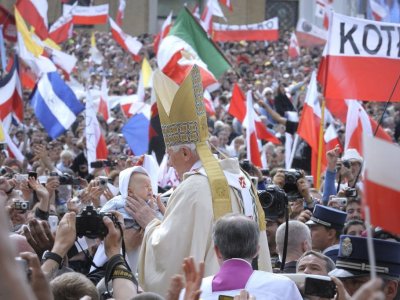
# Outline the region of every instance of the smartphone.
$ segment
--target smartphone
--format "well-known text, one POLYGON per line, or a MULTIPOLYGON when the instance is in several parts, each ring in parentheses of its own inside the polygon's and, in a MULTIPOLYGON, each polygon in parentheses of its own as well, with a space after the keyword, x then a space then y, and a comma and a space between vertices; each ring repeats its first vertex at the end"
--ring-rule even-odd
POLYGON ((50 215, 48 219, 48 221, 50 228, 51 232, 54 233, 56 232, 59 220, 57 216, 55 215, 50 215))
POLYGON ((323 298, 326 298, 330 299, 335 297, 336 293, 336 287, 335 283, 331 280, 319 279, 307 277, 305 280, 305 283, 304 294, 308 296, 315 296, 323 298))
POLYGON ((231 296, 221 295, 218 297, 218 300, 231 300, 235 298, 231 296))
POLYGON ((26 260, 25 260, 20 257, 16 257, 15 260, 17 264, 19 269, 26 275, 28 279, 30 274, 30 269, 26 260))
POLYGON ((30 171, 32 172, 28 172, 28 177, 34 177, 36 181, 37 179, 37 172, 30 171))

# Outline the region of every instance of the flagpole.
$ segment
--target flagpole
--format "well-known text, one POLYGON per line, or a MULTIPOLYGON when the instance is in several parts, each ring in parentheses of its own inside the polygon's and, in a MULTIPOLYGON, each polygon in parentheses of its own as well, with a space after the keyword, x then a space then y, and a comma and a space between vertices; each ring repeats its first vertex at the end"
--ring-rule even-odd
POLYGON ((370 276, 372 280, 376 278, 376 264, 374 248, 373 246, 372 231, 370 219, 370 212, 368 204, 367 206, 366 204, 365 209, 366 224, 367 236, 367 245, 368 253, 370 268, 370 276))
POLYGON ((325 99, 322 100, 321 111, 321 118, 319 134, 318 154, 317 165, 317 171, 316 175, 317 177, 318 178, 314 179, 316 183, 316 189, 319 190, 321 182, 320 183, 320 178, 322 163, 322 157, 323 153, 322 153, 324 134, 324 125, 325 105, 325 99))
POLYGON ((294 158, 295 152, 298 144, 299 138, 299 136, 296 132, 295 134, 295 138, 293 142, 291 151, 289 161, 289 165, 287 167, 288 169, 292 168, 292 166, 294 158))

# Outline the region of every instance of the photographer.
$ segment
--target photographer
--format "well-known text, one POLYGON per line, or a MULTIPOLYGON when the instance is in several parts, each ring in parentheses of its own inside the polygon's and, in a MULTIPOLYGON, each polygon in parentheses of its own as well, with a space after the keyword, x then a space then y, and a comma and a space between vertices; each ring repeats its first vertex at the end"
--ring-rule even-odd
POLYGON ((311 216, 311 212, 317 202, 311 195, 310 190, 309 184, 302 170, 291 170, 287 171, 283 169, 274 169, 271 173, 272 178, 272 182, 285 190, 288 195, 290 208, 291 208, 290 217, 292 219, 298 219, 304 222, 308 220, 311 216))
POLYGON ((327 204, 331 195, 345 196, 347 197, 346 191, 350 188, 359 188, 359 183, 358 183, 361 179, 360 174, 359 174, 363 163, 363 159, 360 155, 356 149, 347 149, 340 162, 339 158, 340 152, 340 148, 338 144, 334 149, 327 151, 326 155, 327 159, 328 165, 325 178, 324 186, 323 201, 325 205, 327 204), (341 184, 342 179, 345 184, 343 190, 341 185, 338 189, 336 186, 340 184, 341 184), (338 175, 338 181, 336 184, 335 180, 338 175), (339 189, 339 193, 337 192, 339 189))

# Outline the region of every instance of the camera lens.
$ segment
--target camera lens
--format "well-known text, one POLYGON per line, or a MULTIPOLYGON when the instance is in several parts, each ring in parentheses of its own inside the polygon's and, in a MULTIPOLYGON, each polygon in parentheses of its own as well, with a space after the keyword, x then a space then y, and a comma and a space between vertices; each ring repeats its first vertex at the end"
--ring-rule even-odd
POLYGON ((268 192, 264 190, 262 191, 258 191, 258 195, 261 205, 264 210, 268 208, 272 205, 273 201, 273 195, 272 195, 268 192))
POLYGON ((351 165, 349 161, 348 160, 344 160, 346 161, 343 161, 343 165, 347 168, 351 168, 351 165))

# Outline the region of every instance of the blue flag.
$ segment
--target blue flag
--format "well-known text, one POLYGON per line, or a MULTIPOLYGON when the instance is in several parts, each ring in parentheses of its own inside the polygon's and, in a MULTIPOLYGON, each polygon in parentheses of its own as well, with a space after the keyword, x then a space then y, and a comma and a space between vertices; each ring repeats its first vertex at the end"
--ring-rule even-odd
POLYGON ((139 155, 146 154, 148 150, 149 136, 149 126, 150 122, 148 118, 144 114, 140 113, 135 115, 129 119, 127 123, 122 127, 122 133, 134 154, 139 155))
POLYGON ((69 129, 76 119, 77 115, 84 110, 84 106, 77 98, 73 91, 66 84, 62 79, 57 72, 51 72, 42 76, 31 95, 30 100, 36 116, 40 122, 44 127, 51 138, 55 139, 69 129))

